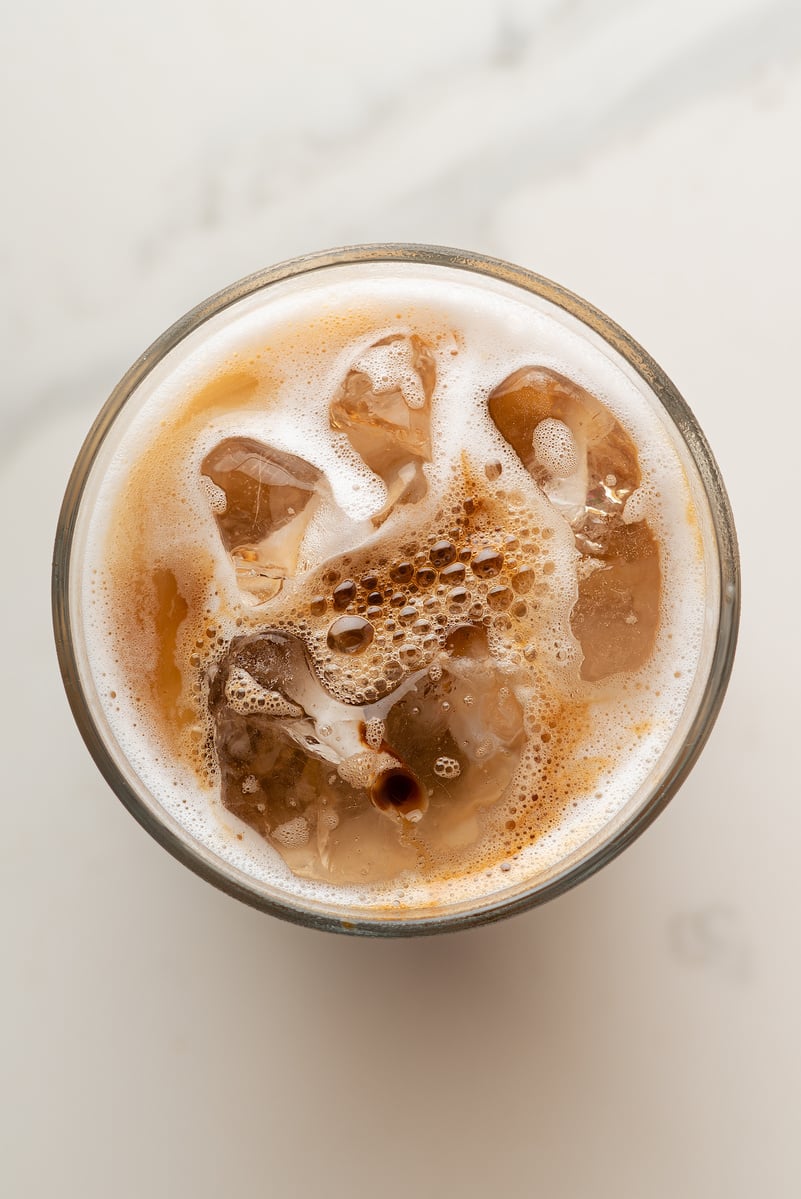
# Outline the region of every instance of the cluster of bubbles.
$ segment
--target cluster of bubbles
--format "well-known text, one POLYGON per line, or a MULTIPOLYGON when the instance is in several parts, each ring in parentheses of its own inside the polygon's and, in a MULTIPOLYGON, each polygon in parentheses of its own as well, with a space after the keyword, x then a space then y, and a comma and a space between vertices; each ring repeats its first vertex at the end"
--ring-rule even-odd
POLYGON ((555 564, 548 545, 554 530, 532 525, 527 507, 501 491, 496 498, 508 504, 511 516, 502 529, 488 521, 466 486, 456 486, 454 502, 435 514, 428 527, 446 529, 445 535, 430 534, 413 540, 403 536, 377 554, 355 552, 309 576, 293 606, 277 615, 276 625, 303 637, 324 685, 335 697, 349 703, 370 704, 394 690, 405 676, 432 663, 455 628, 480 626, 487 630, 490 644, 501 647, 504 658, 533 660, 544 609, 549 609, 555 582, 555 564))
POLYGON ((267 690, 258 685, 247 672, 237 667, 232 670, 227 680, 225 689, 226 699, 230 707, 239 715, 263 714, 267 716, 282 717, 302 717, 303 709, 289 700, 278 691, 267 690))

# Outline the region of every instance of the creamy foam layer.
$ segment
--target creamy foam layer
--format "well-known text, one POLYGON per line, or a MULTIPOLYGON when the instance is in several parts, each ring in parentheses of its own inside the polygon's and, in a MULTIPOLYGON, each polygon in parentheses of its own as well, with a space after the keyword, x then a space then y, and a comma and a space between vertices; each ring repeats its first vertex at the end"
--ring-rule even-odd
MULTIPOLYGON (((689 702, 702 655, 710 588, 702 553, 709 523, 696 484, 648 387, 603 343, 545 300, 466 272, 403 264, 331 268, 281 283, 226 310, 192 334, 145 380, 118 423, 119 440, 106 443, 87 492, 93 503, 85 525, 83 602, 89 662, 99 701, 114 736, 147 790, 192 836, 247 875, 303 899, 389 910, 469 901, 524 882, 552 868, 611 822, 664 760, 689 702), (441 859, 424 877, 417 870, 378 885, 334 885, 293 875, 276 850, 223 807, 210 743, 205 676, 233 639, 272 626, 303 636, 318 672, 325 673, 327 652, 312 620, 301 617, 310 584, 287 579, 279 613, 244 596, 215 524, 222 502, 200 470, 204 459, 224 438, 250 438, 309 463, 322 478, 320 501, 304 533, 297 562, 298 578, 355 552, 391 563, 416 545, 427 552, 456 507, 479 487, 506 506, 509 534, 536 544, 544 591, 539 611, 506 629, 488 607, 488 585, 478 591, 491 648, 504 669, 529 671, 518 690, 526 721, 526 743, 499 816, 486 822, 482 855, 441 859), (663 585, 656 645, 645 668, 592 683, 580 678, 581 651, 569 621, 577 596, 577 555, 572 530, 541 492, 487 413, 487 398, 511 374, 532 366, 551 368, 588 390, 614 415, 636 444, 643 481, 625 505, 626 521, 647 521, 659 544, 663 585), (376 527, 376 514, 386 511, 389 490, 329 422, 330 401, 355 363, 375 381, 393 374, 419 407, 418 383, 396 342, 376 354, 375 343, 400 335, 424 338, 437 363, 431 408, 432 461, 423 467, 429 489, 420 502, 398 506, 376 527), (554 748, 542 748, 542 727, 552 727, 554 748)), ((388 642, 328 688, 339 702, 380 703, 368 693, 388 642)), ((537 427, 539 458, 566 474, 576 452, 558 421, 537 427)), ((456 778, 459 764, 443 758, 439 777, 456 778)), ((302 829, 287 821, 280 836, 302 841, 302 829)))

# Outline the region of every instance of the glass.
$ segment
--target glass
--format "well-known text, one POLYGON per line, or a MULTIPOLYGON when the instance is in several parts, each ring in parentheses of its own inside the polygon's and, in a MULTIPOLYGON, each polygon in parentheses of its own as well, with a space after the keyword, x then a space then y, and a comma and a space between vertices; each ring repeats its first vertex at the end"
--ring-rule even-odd
POLYGON ((720 473, 699 425, 668 377, 633 339, 597 309, 553 282, 517 266, 475 254, 439 247, 388 244, 350 248, 308 255, 253 274, 203 302, 164 333, 131 368, 113 392, 87 436, 71 476, 60 515, 55 544, 52 587, 54 627, 61 672, 76 723, 99 769, 128 810, 168 851, 209 882, 249 904, 283 918, 316 928, 372 935, 424 934, 494 921, 551 899, 594 873, 624 849, 653 821, 684 781, 708 737, 722 703, 732 666, 738 627, 740 594, 737 544, 730 507, 720 473), (708 526, 703 530, 707 583, 706 631, 699 673, 684 716, 646 783, 600 831, 558 863, 529 881, 470 903, 393 914, 299 899, 255 879, 217 856, 193 837, 154 799, 127 761, 104 716, 89 666, 84 633, 80 581, 82 539, 92 502, 91 483, 103 466, 101 452, 111 446, 142 384, 188 336, 229 308, 286 279, 348 263, 418 263, 475 273, 522 289, 582 324, 585 336, 603 342, 605 352, 646 384, 678 434, 697 505, 708 526))

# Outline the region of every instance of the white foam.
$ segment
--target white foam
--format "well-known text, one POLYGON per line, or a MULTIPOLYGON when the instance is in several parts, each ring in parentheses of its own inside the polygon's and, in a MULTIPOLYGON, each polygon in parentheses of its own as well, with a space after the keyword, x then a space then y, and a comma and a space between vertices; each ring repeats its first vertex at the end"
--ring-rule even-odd
MULTIPOLYGON (((463 272, 408 264, 374 264, 361 268, 337 267, 289 280, 232 306, 189 335, 142 383, 99 455, 82 509, 76 546, 83 544, 83 608, 91 686, 119 747, 151 795, 191 836, 265 886, 309 900, 374 908, 459 903, 520 884, 554 867, 615 819, 675 750, 711 640, 705 614, 716 607, 711 555, 710 522, 687 454, 672 438, 667 419, 643 381, 600 339, 541 298, 463 272), (614 760, 589 792, 578 788, 556 827, 499 867, 463 878, 402 881, 382 887, 342 888, 293 876, 275 850, 221 807, 213 766, 205 789, 189 763, 178 761, 142 703, 138 681, 127 678, 116 650, 115 583, 107 568, 107 547, 126 534, 113 525, 130 470, 186 398, 223 370, 240 364, 264 380, 257 398, 176 438, 170 469, 152 478, 151 542, 168 558, 202 551, 216 560, 215 581, 190 601, 223 641, 237 635, 236 614, 243 606, 233 569, 218 540, 213 512, 222 510, 198 471, 204 456, 222 437, 248 436, 309 460, 329 480, 330 490, 305 535, 300 566, 408 530, 409 512, 398 511, 376 532, 368 519, 385 504, 386 489, 327 422, 328 403, 347 370, 356 362, 376 381, 400 385, 411 408, 418 403, 418 382, 392 341, 376 358, 375 341, 424 329, 436 335, 437 385, 431 417, 435 462, 426 468, 430 493, 411 519, 420 526, 440 502, 462 454, 478 473, 490 463, 501 465, 499 485, 520 490, 551 532, 551 623, 530 657, 570 665, 578 652, 566 621, 575 596, 575 554, 571 532, 534 489, 529 476, 486 415, 486 396, 515 370, 534 364, 553 368, 597 395, 629 432, 639 448, 643 483, 627 505, 627 519, 649 519, 661 546, 664 584, 659 638, 646 672, 596 688, 582 755, 614 760), (354 312, 371 314, 352 336, 336 335, 354 312), (280 372, 273 378, 272 346, 280 346, 280 372)), ((558 474, 570 473, 572 447, 561 428, 543 429, 534 450, 558 474)), ((270 704, 282 698, 238 678, 239 704, 270 704)), ((299 822, 290 820, 277 837, 288 845, 305 844, 299 822)), ((372 771, 380 742, 371 739, 370 761, 352 767, 372 771)), ((141 660, 150 661, 154 646, 142 637, 141 660)))
POLYGON ((242 668, 235 668, 231 672, 226 683, 225 692, 227 701, 232 710, 241 715, 260 713, 276 717, 290 717, 298 718, 303 716, 303 709, 287 700, 280 692, 263 688, 242 668))
POLYGON ((399 339, 388 344, 373 346, 360 356, 353 364, 354 368, 366 374, 370 380, 375 393, 380 394, 399 389, 410 409, 422 409, 425 404, 425 395, 421 381, 414 366, 411 345, 407 339, 399 339))
POLYGON ((551 418, 545 418, 536 425, 533 437, 533 444, 538 461, 552 474, 558 477, 567 477, 575 471, 578 465, 578 457, 574 438, 570 430, 562 421, 551 418))

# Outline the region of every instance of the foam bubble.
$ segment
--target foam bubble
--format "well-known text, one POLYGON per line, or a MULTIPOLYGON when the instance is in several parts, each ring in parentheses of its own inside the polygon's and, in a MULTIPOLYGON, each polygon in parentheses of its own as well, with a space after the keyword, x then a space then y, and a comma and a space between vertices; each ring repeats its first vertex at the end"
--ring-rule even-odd
POLYGON ((441 756, 436 761, 434 765, 434 771, 438 776, 448 779, 454 779, 458 777, 461 772, 461 768, 460 764, 456 759, 445 756, 441 756))
POLYGON ((310 835, 310 828, 305 818, 298 816, 280 825, 272 831, 275 839, 288 848, 302 847, 308 843, 310 835))
POLYGON ((235 668, 227 680, 225 692, 229 706, 240 715, 259 713, 279 717, 299 717, 303 715, 303 709, 290 701, 279 692, 266 689, 258 684, 242 668, 235 668))
POLYGON ((380 394, 396 390, 400 391, 410 409, 422 409, 425 403, 425 396, 422 384, 413 364, 411 346, 407 340, 399 338, 387 344, 373 346, 360 356, 354 363, 354 368, 365 373, 369 377, 375 392, 380 394))
POLYGON ((376 751, 380 750, 385 734, 384 722, 377 718, 371 718, 366 722, 365 733, 365 738, 370 748, 376 751))
POLYGON ((567 477, 576 470, 578 463, 577 451, 574 438, 569 427, 560 420, 545 417, 536 427, 533 436, 533 447, 540 463, 554 475, 558 477, 567 477))
POLYGON ((338 765, 337 770, 344 781, 354 788, 364 787, 368 789, 383 771, 395 768, 398 764, 397 759, 386 753, 377 753, 369 750, 357 753, 346 759, 338 765))

